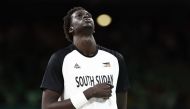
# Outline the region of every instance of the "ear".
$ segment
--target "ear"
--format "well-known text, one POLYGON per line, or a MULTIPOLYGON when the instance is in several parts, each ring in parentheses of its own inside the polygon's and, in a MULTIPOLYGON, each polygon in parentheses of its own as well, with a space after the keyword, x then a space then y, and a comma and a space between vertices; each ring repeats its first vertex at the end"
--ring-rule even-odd
POLYGON ((73 28, 72 25, 69 29, 69 33, 72 33, 73 32, 73 28))

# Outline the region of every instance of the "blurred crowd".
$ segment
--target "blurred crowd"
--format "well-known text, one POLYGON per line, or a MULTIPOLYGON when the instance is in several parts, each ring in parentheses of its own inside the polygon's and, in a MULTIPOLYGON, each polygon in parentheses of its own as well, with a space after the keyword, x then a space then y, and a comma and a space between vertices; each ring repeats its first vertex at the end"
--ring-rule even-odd
MULTIPOLYGON (((118 51, 123 54, 127 63, 130 86, 128 94, 128 109, 190 109, 190 89, 189 85, 190 69, 190 22, 188 14, 182 14, 185 16, 181 16, 179 13, 170 15, 165 14, 157 15, 139 15, 132 13, 128 9, 129 13, 125 16, 114 15, 112 24, 107 28, 99 27, 96 23, 96 33, 94 34, 98 44, 118 51)), ((40 109, 41 97, 42 92, 39 87, 48 61, 52 53, 61 48, 65 47, 70 43, 65 39, 62 25, 63 23, 62 16, 43 16, 45 17, 22 18, 18 17, 8 18, 1 18, 0 27, 0 51, 1 49, 0 58, 0 109, 40 109)))

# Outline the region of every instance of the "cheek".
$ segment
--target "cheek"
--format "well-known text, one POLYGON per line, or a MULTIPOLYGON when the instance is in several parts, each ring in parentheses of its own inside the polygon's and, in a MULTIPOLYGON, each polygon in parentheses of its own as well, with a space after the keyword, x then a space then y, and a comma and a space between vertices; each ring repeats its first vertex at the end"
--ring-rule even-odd
POLYGON ((77 20, 73 20, 72 25, 75 29, 76 28, 81 24, 81 21, 77 20))

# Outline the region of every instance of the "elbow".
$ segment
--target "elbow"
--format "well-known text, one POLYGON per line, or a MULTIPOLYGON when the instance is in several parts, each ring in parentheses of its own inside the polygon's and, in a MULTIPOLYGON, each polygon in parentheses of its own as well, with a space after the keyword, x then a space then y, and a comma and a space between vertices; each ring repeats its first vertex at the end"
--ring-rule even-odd
POLYGON ((48 104, 44 103, 46 104, 42 103, 41 108, 42 109, 53 109, 51 105, 52 104, 48 104))

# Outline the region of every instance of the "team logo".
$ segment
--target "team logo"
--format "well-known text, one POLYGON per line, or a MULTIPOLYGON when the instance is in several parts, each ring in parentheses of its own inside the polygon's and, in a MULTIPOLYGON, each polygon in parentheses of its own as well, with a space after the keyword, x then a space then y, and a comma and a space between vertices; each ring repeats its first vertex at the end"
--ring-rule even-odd
POLYGON ((107 62, 103 63, 104 67, 111 67, 111 66, 110 62, 107 62))
POLYGON ((74 65, 74 68, 78 69, 81 68, 77 63, 74 65))

